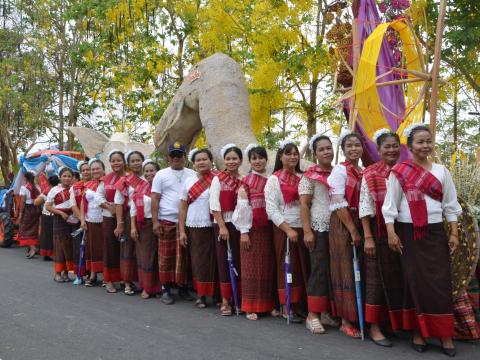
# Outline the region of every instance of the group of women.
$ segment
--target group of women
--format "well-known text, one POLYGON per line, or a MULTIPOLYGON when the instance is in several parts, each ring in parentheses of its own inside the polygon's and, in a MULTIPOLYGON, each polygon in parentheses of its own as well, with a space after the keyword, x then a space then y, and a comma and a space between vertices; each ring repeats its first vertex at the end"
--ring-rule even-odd
MULTIPOLYGON (((315 334, 323 334, 326 326, 338 326, 346 336, 360 338, 352 256, 355 249, 362 263, 363 296, 370 337, 378 346, 391 346, 382 329, 387 322, 393 331, 412 330, 412 347, 420 353, 428 349, 425 338, 436 337, 441 339, 443 353, 455 357, 455 348, 452 339, 454 328, 450 273, 450 256, 458 245, 457 217, 461 212, 451 175, 445 167, 428 160, 434 148, 429 128, 417 123, 406 130, 407 145, 411 153, 411 160, 400 162, 400 138, 385 128, 375 134, 380 161, 364 169, 358 164, 363 152, 361 136, 353 132, 342 133, 339 140, 346 161, 332 167, 334 155, 332 143, 326 135, 315 135, 308 144, 317 161, 306 172, 301 172, 299 150, 293 141, 285 140, 279 146, 272 175, 267 173, 268 156, 265 148, 252 144, 243 151, 234 144, 226 144, 221 151, 225 169, 220 171, 213 170, 213 157, 209 149, 194 149, 187 155, 197 174, 187 180, 181 194, 177 232, 178 244, 190 252, 192 284, 197 293, 196 307, 207 307, 207 297, 219 298, 220 314, 229 317, 236 309, 244 312, 249 320, 256 320, 263 314, 282 316, 292 322, 302 322, 305 316, 306 329, 315 334), (250 172, 242 178, 239 172, 244 156, 250 165, 250 172), (231 263, 237 280, 235 286, 231 282, 231 263), (449 234, 444 231, 443 218, 449 223, 449 234), (285 255, 289 253, 289 269, 285 271, 285 255), (287 297, 291 306, 287 314, 287 297)), ((105 176, 103 162, 95 159, 78 166, 83 178, 72 184, 75 174, 65 167, 59 173, 60 183, 43 195, 45 203, 42 219, 42 240, 49 224, 45 217, 52 217, 56 282, 69 281, 68 270, 81 271, 74 263, 76 245, 72 243, 71 231, 80 226, 86 230, 86 286, 93 286, 102 272, 107 292, 116 292, 115 283, 122 281, 127 295, 134 294, 134 282, 138 281, 144 299, 160 292, 157 239, 152 220, 150 188, 159 166, 138 152, 123 153, 115 150, 109 156, 111 172, 105 176)), ((27 205, 37 195, 27 183, 24 190, 27 205)), ((23 245, 36 246, 32 239, 23 241, 23 245)))

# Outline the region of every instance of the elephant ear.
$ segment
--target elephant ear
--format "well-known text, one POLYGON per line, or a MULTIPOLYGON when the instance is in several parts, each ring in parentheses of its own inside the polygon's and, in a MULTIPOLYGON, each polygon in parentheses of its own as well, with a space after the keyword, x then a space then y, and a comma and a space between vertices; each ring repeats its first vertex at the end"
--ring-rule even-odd
POLYGON ((104 147, 99 157, 100 159, 104 164, 107 172, 111 170, 109 162, 109 152, 115 149, 125 152, 126 150, 126 145, 124 142, 118 141, 109 141, 104 147))
POLYGON ((98 154, 102 153, 106 144, 108 143, 109 139, 105 135, 98 131, 93 129, 88 128, 76 127, 69 127, 69 131, 75 136, 82 146, 85 155, 91 158, 95 157, 98 154))

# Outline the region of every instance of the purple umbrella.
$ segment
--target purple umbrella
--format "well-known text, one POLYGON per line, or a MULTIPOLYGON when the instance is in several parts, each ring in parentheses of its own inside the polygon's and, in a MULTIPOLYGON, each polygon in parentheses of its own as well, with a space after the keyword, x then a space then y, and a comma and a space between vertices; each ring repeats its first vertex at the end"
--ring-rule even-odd
POLYGON ((233 296, 234 304, 236 312, 237 317, 238 316, 240 311, 239 308, 239 304, 237 288, 236 277, 238 277, 238 273, 235 267, 235 266, 229 241, 227 239, 227 260, 229 268, 230 279, 233 296))
POLYGON ((79 257, 78 266, 76 270, 77 276, 73 283, 75 285, 80 285, 83 283, 82 274, 84 273, 85 269, 85 243, 86 231, 80 229, 71 234, 77 237, 81 231, 82 235, 82 239, 80 245, 79 257))
POLYGON ((286 241, 286 246, 284 266, 285 272, 285 300, 287 316, 287 324, 290 324, 291 300, 290 299, 291 288, 290 287, 292 283, 292 275, 290 271, 290 250, 289 239, 287 236, 286 241))
POLYGON ((353 262, 356 298, 359 323, 361 334, 361 339, 364 340, 364 316, 363 312, 362 293, 361 277, 359 260, 357 256, 356 250, 356 246, 353 244, 353 262))

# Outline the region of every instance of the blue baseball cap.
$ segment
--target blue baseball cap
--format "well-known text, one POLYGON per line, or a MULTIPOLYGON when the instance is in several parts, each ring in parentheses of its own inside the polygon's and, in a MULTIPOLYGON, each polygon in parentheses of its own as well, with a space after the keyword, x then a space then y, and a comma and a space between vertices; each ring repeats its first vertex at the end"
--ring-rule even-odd
POLYGON ((178 142, 176 142, 174 143, 169 145, 168 149, 168 153, 171 154, 174 152, 177 152, 185 154, 186 153, 186 149, 184 145, 178 142))

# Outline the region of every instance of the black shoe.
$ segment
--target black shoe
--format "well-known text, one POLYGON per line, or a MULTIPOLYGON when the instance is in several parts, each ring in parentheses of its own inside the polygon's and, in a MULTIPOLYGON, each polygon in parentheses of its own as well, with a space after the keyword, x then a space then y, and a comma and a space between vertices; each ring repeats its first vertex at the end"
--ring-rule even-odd
POLYGON ((371 339, 376 345, 384 347, 392 347, 392 343, 391 342, 388 338, 384 338, 379 340, 374 340, 373 338, 371 339))
POLYGON ((189 301, 193 301, 194 299, 190 293, 187 288, 181 287, 178 290, 178 295, 182 300, 189 301))
POLYGON ((170 305, 174 304, 175 300, 174 299, 170 294, 169 292, 163 292, 162 296, 161 297, 161 301, 166 305, 170 305))
POLYGON ((416 351, 420 353, 424 353, 428 348, 428 344, 415 344, 412 339, 411 344, 412 348, 416 351))
MULTIPOLYGON (((290 323, 299 324, 303 322, 303 318, 302 318, 297 315, 293 313, 289 315, 289 321, 290 323)), ((284 319, 287 320, 287 319, 286 315, 283 315, 284 319)))
POLYGON ((43 261, 53 261, 53 259, 49 256, 43 256, 43 261))
POLYGON ((456 355, 456 348, 444 348, 442 345, 442 350, 444 354, 450 357, 455 357, 456 355))

